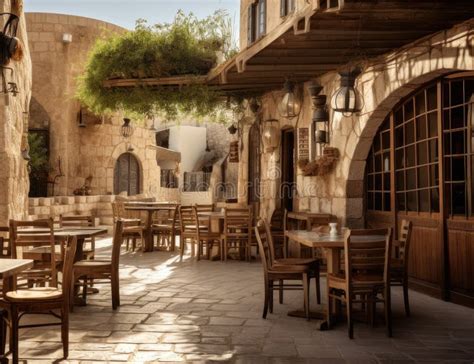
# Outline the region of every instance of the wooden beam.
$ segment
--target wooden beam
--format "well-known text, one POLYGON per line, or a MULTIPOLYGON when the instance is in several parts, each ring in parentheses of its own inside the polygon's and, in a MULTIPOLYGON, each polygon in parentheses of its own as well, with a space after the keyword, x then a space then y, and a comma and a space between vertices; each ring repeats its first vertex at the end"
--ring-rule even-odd
POLYGON ((208 76, 202 76, 189 75, 185 76, 180 76, 160 78, 134 79, 117 79, 107 80, 103 82, 103 86, 107 88, 118 87, 127 87, 150 86, 175 86, 195 84, 203 84, 206 80, 208 76))

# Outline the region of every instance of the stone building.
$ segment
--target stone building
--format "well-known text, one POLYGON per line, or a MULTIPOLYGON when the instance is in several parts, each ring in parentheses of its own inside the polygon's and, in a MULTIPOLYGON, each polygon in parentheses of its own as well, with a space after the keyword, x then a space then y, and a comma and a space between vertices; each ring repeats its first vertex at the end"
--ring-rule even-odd
POLYGON ((225 91, 254 93, 261 106, 256 113, 249 112, 240 122, 239 203, 254 205, 259 216, 270 218, 274 210, 284 208, 295 211, 333 214, 342 225, 351 227, 376 226, 399 226, 402 219, 412 220, 414 228, 409 270, 412 286, 434 295, 470 305, 474 304, 473 236, 474 200, 473 84, 474 80, 473 47, 474 3, 462 1, 446 3, 425 2, 391 6, 388 2, 313 1, 241 0, 240 52, 236 57, 209 73, 210 84, 219 86, 225 91), (333 96, 341 87, 341 73, 361 68, 354 85, 364 103, 362 109, 350 116, 335 111, 331 104, 333 96), (310 91, 315 84, 321 86, 321 95, 327 95, 328 123, 313 123, 314 108, 310 91), (292 81, 296 98, 301 104, 301 111, 292 118, 280 110, 286 92, 283 87, 286 80, 292 81), (328 130, 329 141, 322 145, 316 143, 315 131, 328 130), (326 165, 324 174, 307 172, 308 163, 314 166, 326 165), (276 148, 266 148, 265 134, 278 142, 276 148))
MULTIPOLYGON (((184 159, 165 152, 166 158, 171 157, 164 169, 157 161, 164 155, 157 150, 156 127, 161 130, 164 126, 158 121, 130 121, 134 131, 130 138, 123 138, 121 131, 124 115, 117 114, 112 117, 98 117, 83 109, 75 96, 77 79, 82 74, 89 51, 98 38, 111 32, 125 32, 123 28, 98 20, 69 15, 42 13, 27 13, 26 17, 33 70, 33 85, 29 129, 30 133, 41 139, 48 154, 50 171, 44 179, 32 181, 31 197, 50 197, 30 200, 30 215, 35 216, 44 216, 51 214, 105 210, 110 216, 110 201, 118 194, 133 195, 167 201, 178 201, 182 198, 179 186, 161 182, 169 176, 164 172, 180 171, 179 164, 185 166, 204 153, 207 139, 210 147, 220 156, 225 156, 228 140, 225 126, 208 124, 199 125, 191 120, 182 122, 183 128, 195 126, 199 132, 201 148, 184 159), (90 183, 90 197, 71 197, 76 190, 90 183)), ((200 194, 193 193, 185 196, 187 202, 202 202, 200 194)), ((189 135, 179 142, 185 146, 191 140, 198 141, 193 135, 189 135)), ((205 201, 212 202, 214 195, 206 190, 205 201)))
MULTIPOLYGON (((25 218, 27 210, 29 182, 28 176, 27 163, 22 154, 25 149, 26 117, 31 94, 31 85, 32 79, 31 66, 25 20, 20 1, 10 0, 0 2, 0 9, 2 13, 13 13, 19 16, 19 24, 16 36, 21 42, 23 49, 23 57, 21 61, 12 61, 7 65, 12 71, 2 67, 2 90, 0 96, 0 159, 1 163, 0 174, 0 221, 4 222, 11 218, 25 218), (14 83, 18 94, 7 91, 14 83), (6 91, 4 88, 5 83, 9 86, 6 91)), ((8 15, 1 15, 1 27, 3 28, 8 19, 8 15)))

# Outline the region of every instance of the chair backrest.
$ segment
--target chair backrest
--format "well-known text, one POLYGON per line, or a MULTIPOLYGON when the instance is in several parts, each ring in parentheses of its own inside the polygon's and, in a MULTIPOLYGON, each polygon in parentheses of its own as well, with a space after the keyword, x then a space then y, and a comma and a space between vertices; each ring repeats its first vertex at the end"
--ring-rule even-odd
POLYGON ((270 224, 272 230, 277 231, 284 231, 285 225, 284 218, 285 220, 286 214, 286 209, 276 208, 273 212, 271 217, 270 224))
POLYGON ((408 263, 409 250, 412 231, 412 222, 405 219, 402 219, 400 233, 398 240, 399 243, 398 248, 398 257, 403 261, 403 265, 406 267, 408 263))
POLYGON ((68 216, 60 215, 60 227, 91 227, 95 226, 95 217, 92 213, 91 215, 70 215, 68 216))
POLYGON ((197 210, 195 206, 180 206, 179 211, 179 215, 181 234, 195 234, 199 235, 200 231, 197 210))
POLYGON ((252 210, 250 206, 246 208, 225 208, 224 213, 224 234, 233 236, 236 238, 240 236, 244 239, 247 235, 249 239, 251 238, 252 224, 252 210))
POLYGON ((114 234, 112 244, 112 255, 111 259, 112 269, 118 271, 119 265, 120 256, 120 252, 121 246, 123 242, 123 229, 125 224, 132 223, 136 223, 134 222, 119 220, 117 220, 115 224, 114 234))
POLYGON ((274 261, 273 241, 268 223, 263 219, 259 219, 254 227, 255 235, 256 236, 260 255, 262 258, 262 262, 264 269, 266 275, 273 265, 274 261))
POLYGON ((66 307, 69 307, 69 302, 71 290, 73 285, 72 278, 72 274, 75 256, 77 248, 77 238, 70 236, 67 240, 67 244, 65 248, 65 254, 62 273, 62 289, 66 307))
POLYGON ((0 237, 0 257, 3 258, 11 258, 11 246, 9 236, 8 238, 9 227, 4 226, 0 226, 0 234, 4 235, 0 237))
POLYGON ((384 282, 388 285, 389 279, 390 259, 392 234, 392 230, 390 229, 374 229, 352 230, 347 231, 345 237, 345 249, 344 253, 345 257, 345 271, 348 277, 349 285, 353 283, 353 277, 357 275, 374 275, 382 277, 384 282))
POLYGON ((33 221, 26 221, 10 220, 10 238, 12 258, 17 258, 17 249, 20 247, 26 248, 27 247, 33 248, 40 247, 49 247, 51 254, 47 254, 51 259, 47 262, 42 260, 42 264, 46 265, 51 271, 52 281, 53 284, 57 284, 57 277, 54 230, 54 222, 52 218, 33 221), (36 232, 29 232, 28 229, 40 229, 36 232))
POLYGON ((116 202, 112 202, 112 209, 114 222, 115 222, 119 219, 124 218, 128 217, 127 216, 125 208, 125 205, 123 201, 114 201, 116 202))
POLYGON ((215 208, 215 205, 213 204, 196 204, 195 206, 197 210, 198 214, 200 212, 213 212, 215 208))

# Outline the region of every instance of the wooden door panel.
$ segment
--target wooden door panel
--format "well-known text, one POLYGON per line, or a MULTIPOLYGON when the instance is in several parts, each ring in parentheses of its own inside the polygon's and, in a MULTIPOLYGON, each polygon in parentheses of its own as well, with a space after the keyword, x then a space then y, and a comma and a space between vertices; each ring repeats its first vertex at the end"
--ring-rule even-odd
POLYGON ((450 290, 469 296, 474 298, 474 221, 448 221, 447 227, 448 231, 449 273, 450 285, 450 290))

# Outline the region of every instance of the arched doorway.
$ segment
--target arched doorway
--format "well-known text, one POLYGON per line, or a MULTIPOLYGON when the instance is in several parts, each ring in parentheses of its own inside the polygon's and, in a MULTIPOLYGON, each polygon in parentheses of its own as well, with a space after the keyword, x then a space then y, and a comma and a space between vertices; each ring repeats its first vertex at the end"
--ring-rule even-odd
POLYGON ((130 196, 136 195, 140 193, 140 167, 138 159, 134 155, 130 153, 125 153, 120 155, 116 162, 114 172, 114 194, 119 194, 125 192, 130 196))
POLYGON ((474 222, 474 78, 452 75, 421 88, 393 109, 381 126, 375 137, 367 160, 366 179, 367 222, 370 227, 383 226, 399 226, 401 219, 410 219, 414 225, 409 263, 409 272, 412 284, 432 294, 459 302, 474 305, 474 222))

